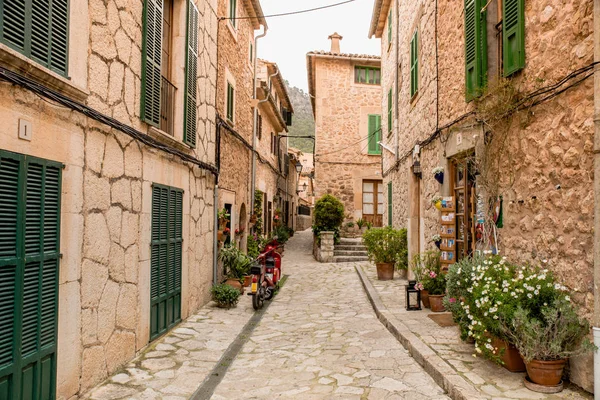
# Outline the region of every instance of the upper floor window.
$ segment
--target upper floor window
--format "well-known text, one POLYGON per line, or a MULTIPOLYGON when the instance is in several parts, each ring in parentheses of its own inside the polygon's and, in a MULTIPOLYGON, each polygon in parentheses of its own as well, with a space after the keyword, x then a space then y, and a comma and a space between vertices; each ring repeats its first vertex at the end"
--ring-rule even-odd
POLYGON ((229 20, 231 24, 234 28, 238 25, 236 25, 237 5, 237 0, 229 0, 229 20))
POLYGON ((69 0, 48 0, 8 1, 3 0, 0 4, 0 41, 38 63, 63 76, 67 76, 68 68, 68 20, 69 0))
POLYGON ((391 46, 392 40, 392 30, 393 20, 392 13, 392 9, 390 9, 388 16, 388 45, 391 46))
POLYGON ((235 101, 235 90, 233 86, 228 82, 227 87, 227 118, 230 122, 234 123, 234 119, 235 111, 234 113, 235 101))
POLYGON ((479 95, 485 86, 487 79, 487 11, 482 12, 482 3, 485 4, 484 0, 465 0, 465 10, 464 14, 465 22, 465 77, 466 97, 468 101, 479 95))
POLYGON ((381 140, 381 115, 368 115, 368 133, 369 137, 368 142, 368 154, 377 155, 381 154, 381 148, 379 144, 381 140))
POLYGON ((418 38, 418 30, 416 30, 413 35, 411 40, 410 59, 410 71, 411 75, 410 90, 410 97, 412 98, 416 95, 418 91, 419 69, 419 64, 418 45, 419 45, 418 38))
POLYGON ((503 65, 503 73, 505 77, 509 76, 525 67, 525 9, 524 0, 504 0, 502 6, 502 24, 503 38, 502 43, 503 65))
POLYGON ((354 73, 354 79, 355 83, 367 84, 380 85, 381 81, 381 71, 379 67, 355 66, 354 73))

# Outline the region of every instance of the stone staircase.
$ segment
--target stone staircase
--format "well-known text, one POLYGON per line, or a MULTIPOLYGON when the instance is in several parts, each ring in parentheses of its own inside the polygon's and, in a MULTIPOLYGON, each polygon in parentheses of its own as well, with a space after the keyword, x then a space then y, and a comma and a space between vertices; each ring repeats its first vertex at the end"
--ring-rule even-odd
POLYGON ((362 238, 341 238, 340 243, 335 245, 334 250, 334 262, 359 262, 368 261, 368 258, 366 249, 362 243, 362 238))

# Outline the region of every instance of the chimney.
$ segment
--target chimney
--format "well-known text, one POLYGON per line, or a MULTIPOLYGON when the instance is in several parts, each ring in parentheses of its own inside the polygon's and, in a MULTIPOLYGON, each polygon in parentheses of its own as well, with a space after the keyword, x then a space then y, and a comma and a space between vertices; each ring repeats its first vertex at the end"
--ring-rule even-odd
POLYGON ((340 41, 344 38, 336 32, 335 33, 331 35, 327 38, 331 40, 331 53, 334 53, 339 54, 340 52, 340 41))

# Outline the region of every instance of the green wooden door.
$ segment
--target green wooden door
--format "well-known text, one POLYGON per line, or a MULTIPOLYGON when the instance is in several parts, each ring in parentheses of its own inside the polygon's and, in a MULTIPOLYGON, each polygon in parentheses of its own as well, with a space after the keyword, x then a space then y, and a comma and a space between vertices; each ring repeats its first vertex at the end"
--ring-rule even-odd
POLYGON ((181 320, 181 284, 182 262, 182 206, 183 190, 161 185, 153 184, 152 205, 151 260, 151 340, 163 334, 181 320))
POLYGON ((62 165, 58 163, 0 150, 0 400, 54 399, 56 388, 56 349, 58 298, 61 175, 62 165))

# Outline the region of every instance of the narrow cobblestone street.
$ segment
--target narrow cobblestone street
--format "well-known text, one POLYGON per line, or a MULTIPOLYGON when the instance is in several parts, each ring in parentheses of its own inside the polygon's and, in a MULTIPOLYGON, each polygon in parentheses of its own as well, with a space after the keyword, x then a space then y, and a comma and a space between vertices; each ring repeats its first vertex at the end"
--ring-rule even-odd
MULTIPOLYGON (((311 231, 298 232, 286 246, 283 268, 288 279, 215 390, 212 399, 285 398, 310 399, 446 399, 443 391, 415 361, 377 319, 360 283, 353 264, 322 264, 315 262, 312 256, 311 231)), ((236 309, 222 311, 210 304, 150 347, 122 371, 94 390, 89 397, 93 399, 188 399, 202 385, 229 345, 240 332, 253 313, 249 304, 249 297, 244 295, 236 309)))

